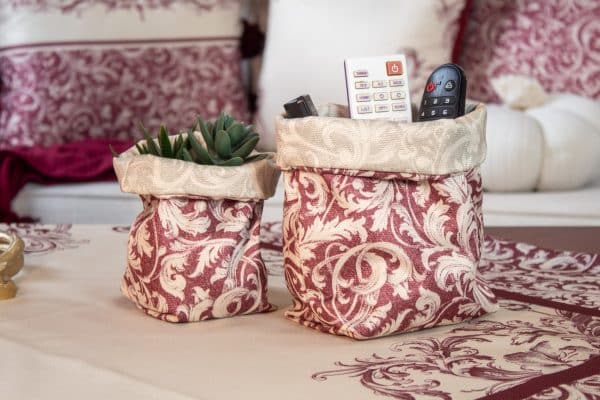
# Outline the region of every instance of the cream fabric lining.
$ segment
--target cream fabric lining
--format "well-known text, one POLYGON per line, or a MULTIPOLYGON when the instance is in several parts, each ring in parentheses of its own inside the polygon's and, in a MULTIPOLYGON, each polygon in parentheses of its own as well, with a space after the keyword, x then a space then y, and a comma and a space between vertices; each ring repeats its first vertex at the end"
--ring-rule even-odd
MULTIPOLYGON (((275 191, 280 172, 274 161, 274 154, 270 152, 267 159, 248 163, 241 166, 231 167, 201 165, 185 161, 158 157, 150 155, 139 155, 135 146, 113 159, 113 165, 122 191, 142 195, 153 195, 159 197, 184 196, 199 196, 217 199, 252 200, 266 199, 272 196, 275 191)), ((201 133, 195 133, 197 137, 201 140, 201 133)), ((172 142, 176 136, 171 136, 172 142)))
POLYGON ((486 107, 480 103, 473 111, 458 119, 445 119, 407 124, 383 119, 365 120, 357 120, 339 117, 348 114, 342 105, 328 105, 320 116, 292 119, 287 119, 280 116, 276 118, 277 164, 284 170, 292 169, 296 167, 333 168, 393 172, 402 172, 429 175, 445 175, 469 170, 481 164, 485 160, 486 146, 485 136, 486 118, 486 107))

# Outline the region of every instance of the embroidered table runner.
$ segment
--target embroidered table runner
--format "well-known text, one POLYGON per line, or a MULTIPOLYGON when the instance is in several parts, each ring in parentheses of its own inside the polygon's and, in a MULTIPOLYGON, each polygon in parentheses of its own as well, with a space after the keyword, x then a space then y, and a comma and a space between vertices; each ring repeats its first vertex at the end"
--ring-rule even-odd
POLYGON ((555 251, 489 237, 485 239, 483 273, 500 299, 500 311, 466 323, 360 342, 344 337, 323 334, 284 319, 283 313, 291 301, 282 277, 281 224, 264 224, 262 231, 263 255, 269 271, 269 300, 279 308, 276 312, 189 324, 170 324, 152 319, 135 309, 119 292, 119 283, 125 267, 127 227, 80 225, 0 225, 0 229, 17 232, 26 242, 26 267, 16 278, 20 290, 16 299, 0 302, 0 390, 8 398, 59 398, 232 399, 338 399, 394 398, 401 399, 583 399, 600 397, 600 255, 555 251))

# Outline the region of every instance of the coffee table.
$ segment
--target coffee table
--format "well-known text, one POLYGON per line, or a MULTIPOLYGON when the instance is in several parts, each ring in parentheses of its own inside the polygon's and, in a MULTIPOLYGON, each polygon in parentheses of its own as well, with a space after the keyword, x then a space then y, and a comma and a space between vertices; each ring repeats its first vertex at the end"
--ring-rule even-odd
POLYGON ((26 267, 15 279, 20 289, 16 299, 0 302, 0 392, 5 399, 124 398, 165 399, 339 399, 395 398, 444 399, 488 399, 551 398, 585 398, 600 395, 600 257, 590 253, 600 253, 600 228, 489 228, 486 233, 509 239, 514 238, 543 246, 577 250, 573 253, 543 250, 535 246, 487 238, 485 246, 486 262, 480 268, 499 295, 501 310, 472 321, 363 342, 320 333, 288 321, 283 314, 291 301, 282 277, 280 225, 276 223, 263 226, 264 256, 269 268, 269 300, 279 308, 271 313, 178 325, 155 320, 139 311, 119 293, 120 279, 125 267, 127 227, 100 225, 18 225, 9 227, 23 237, 27 246, 26 267))

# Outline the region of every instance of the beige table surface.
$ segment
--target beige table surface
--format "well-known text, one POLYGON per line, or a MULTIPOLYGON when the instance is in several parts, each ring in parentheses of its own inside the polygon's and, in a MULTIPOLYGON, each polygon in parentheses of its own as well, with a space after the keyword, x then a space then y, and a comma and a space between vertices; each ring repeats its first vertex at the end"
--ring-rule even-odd
MULTIPOLYGON (((363 342, 316 332, 286 320, 282 314, 291 301, 281 274, 281 258, 277 251, 277 226, 273 227, 265 257, 269 263, 269 298, 279 309, 272 313, 177 325, 155 320, 140 312, 119 293, 119 286, 125 263, 127 233, 124 228, 101 225, 23 225, 11 228, 23 236, 27 244, 26 267, 16 279, 20 289, 16 299, 0 302, 0 399, 13 399, 339 399, 396 398, 443 399, 445 393, 455 399, 482 398, 547 375, 557 386, 548 390, 566 391, 582 398, 600 387, 600 374, 582 373, 580 366, 591 361, 599 365, 600 333, 580 326, 600 326, 600 317, 586 313, 600 305, 597 277, 600 270, 600 260, 593 255, 543 254, 552 261, 561 258, 581 274, 588 296, 569 313, 559 307, 560 298, 545 299, 558 303, 530 305, 511 298, 501 300, 502 310, 476 321, 363 342), (563 371, 570 370, 577 375, 569 381, 563 371), (584 277, 591 273, 596 274, 595 282, 584 277)), ((599 229, 583 232, 582 240, 593 236, 585 250, 598 250, 599 229)), ((509 238, 511 230, 494 232, 509 238)))

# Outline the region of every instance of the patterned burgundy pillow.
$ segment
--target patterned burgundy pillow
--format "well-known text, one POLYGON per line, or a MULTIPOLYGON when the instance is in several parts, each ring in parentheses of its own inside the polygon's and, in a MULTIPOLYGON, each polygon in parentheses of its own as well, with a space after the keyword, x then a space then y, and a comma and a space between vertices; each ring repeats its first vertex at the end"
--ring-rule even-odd
POLYGON ((92 138, 129 139, 138 137, 137 125, 141 120, 149 129, 156 129, 162 122, 175 129, 185 128, 200 114, 212 119, 223 109, 242 119, 248 118, 241 80, 238 39, 240 35, 238 0, 154 0, 141 2, 132 0, 113 1, 103 0, 58 1, 50 0, 9 0, 0 4, 0 147, 20 145, 52 145, 92 138))
POLYGON ((600 2, 596 0, 480 0, 474 2, 460 61, 469 76, 469 97, 482 101, 495 102, 499 101, 490 84, 490 78, 508 74, 515 74, 536 77, 549 92, 570 92, 600 100, 600 2))

